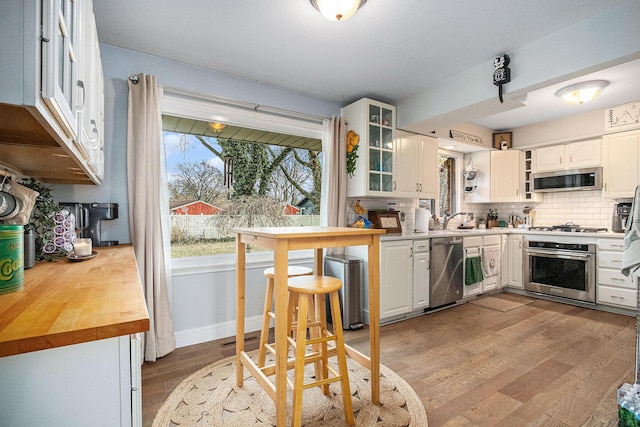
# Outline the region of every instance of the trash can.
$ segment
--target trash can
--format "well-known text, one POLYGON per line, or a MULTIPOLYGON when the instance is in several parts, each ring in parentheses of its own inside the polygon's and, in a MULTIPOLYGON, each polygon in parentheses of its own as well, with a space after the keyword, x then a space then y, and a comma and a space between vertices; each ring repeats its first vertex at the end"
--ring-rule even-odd
MULTIPOLYGON (((362 292, 364 273, 364 263, 362 259, 346 255, 324 256, 324 275, 331 276, 342 280, 342 286, 339 292, 343 329, 358 329, 363 327, 363 311, 362 292)), ((329 305, 327 303, 327 317, 330 318, 329 305)))

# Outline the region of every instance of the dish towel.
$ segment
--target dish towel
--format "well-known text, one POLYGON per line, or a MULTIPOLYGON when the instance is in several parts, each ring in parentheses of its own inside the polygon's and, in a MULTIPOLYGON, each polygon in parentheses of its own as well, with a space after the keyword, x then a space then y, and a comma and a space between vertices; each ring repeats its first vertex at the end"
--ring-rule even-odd
POLYGON ((629 276, 633 274, 640 277, 640 186, 636 186, 635 195, 629 217, 627 221, 624 238, 621 271, 624 275, 629 276))
POLYGON ((483 281, 484 278, 482 270, 482 262, 480 256, 474 257, 466 258, 465 265, 465 285, 470 285, 479 282, 483 281))
POLYGON ((482 265, 483 272, 485 277, 493 276, 500 272, 500 255, 501 257, 500 247, 495 248, 483 248, 482 265))

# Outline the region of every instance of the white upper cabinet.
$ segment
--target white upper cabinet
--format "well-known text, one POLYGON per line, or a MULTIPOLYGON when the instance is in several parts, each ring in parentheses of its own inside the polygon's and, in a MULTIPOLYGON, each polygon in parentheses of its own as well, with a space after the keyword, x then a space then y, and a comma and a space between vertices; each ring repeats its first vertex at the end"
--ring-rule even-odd
POLYGON ((491 151, 491 202, 511 202, 520 200, 520 150, 507 150, 505 151, 491 151))
POLYGON ((78 100, 77 104, 78 134, 75 140, 76 146, 91 169, 99 179, 103 179, 104 167, 103 113, 104 95, 103 72, 97 33, 91 0, 82 1, 79 11, 81 18, 80 32, 79 49, 83 61, 79 64, 78 77, 78 100))
POLYGON ((535 150, 536 161, 534 163, 536 172, 541 172, 588 167, 596 167, 601 165, 601 143, 600 139, 594 139, 572 143, 539 148, 535 150))
POLYGON ((521 161, 521 154, 520 150, 510 149, 512 150, 490 151, 475 152, 470 154, 471 158, 471 162, 478 170, 475 181, 470 181, 463 178, 463 188, 476 186, 475 190, 464 193, 464 201, 476 203, 489 202, 518 202, 522 200, 520 165, 521 161))
POLYGON ((101 182, 100 163, 94 160, 104 157, 96 148, 102 145, 102 71, 91 0, 12 0, 0 2, 0 15, 4 25, 0 25, 0 71, 0 115, 5 119, 0 121, 0 165, 8 166, 20 174, 48 183, 73 183, 88 184, 101 182), (95 128, 87 134, 84 112, 91 110, 95 128), (91 83, 86 80, 88 73, 93 77, 91 83))
POLYGON ((391 105, 364 98, 343 108, 342 113, 349 130, 355 132, 359 137, 355 170, 353 175, 349 177, 347 184, 347 197, 378 196, 387 197, 394 194, 395 190, 394 161, 396 108, 391 105))
POLYGON ((612 199, 627 198, 633 198, 636 186, 640 184, 640 167, 639 163, 640 149, 640 130, 634 131, 605 135, 602 142, 603 170, 603 197, 612 199))
POLYGON ((439 180, 438 151, 437 139, 420 135, 411 135, 396 138, 395 171, 394 176, 396 183, 395 195, 400 197, 433 199, 438 197, 439 180))
POLYGON ((78 34, 79 18, 76 0, 43 0, 42 27, 42 97, 52 113, 67 135, 73 139, 77 134, 77 121, 75 111, 77 91, 78 49, 78 34))

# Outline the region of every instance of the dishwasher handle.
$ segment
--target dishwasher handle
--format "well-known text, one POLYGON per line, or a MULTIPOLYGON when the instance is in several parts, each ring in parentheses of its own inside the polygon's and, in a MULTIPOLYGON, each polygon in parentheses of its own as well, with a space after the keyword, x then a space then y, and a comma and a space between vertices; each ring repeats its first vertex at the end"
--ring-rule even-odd
POLYGON ((437 238, 431 239, 431 243, 432 247, 435 246, 439 245, 444 246, 451 246, 459 244, 463 243, 462 242, 462 238, 456 237, 453 237, 449 238, 437 238))

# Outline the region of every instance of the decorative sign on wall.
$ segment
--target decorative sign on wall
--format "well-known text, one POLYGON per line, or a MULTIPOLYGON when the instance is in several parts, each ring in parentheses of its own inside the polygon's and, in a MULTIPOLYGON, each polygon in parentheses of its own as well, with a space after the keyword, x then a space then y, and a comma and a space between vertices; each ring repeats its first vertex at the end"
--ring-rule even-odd
POLYGON ((604 130, 606 132, 617 132, 625 130, 640 128, 640 102, 639 102, 622 105, 606 109, 605 111, 604 130))
POLYGON ((484 145, 482 137, 468 134, 453 130, 450 130, 450 138, 461 142, 470 143, 478 145, 484 145))
POLYGON ((498 86, 499 92, 498 91, 500 103, 503 103, 503 85, 510 82, 510 70, 508 67, 510 60, 509 56, 505 54, 501 56, 494 59, 494 63, 493 84, 498 86))

